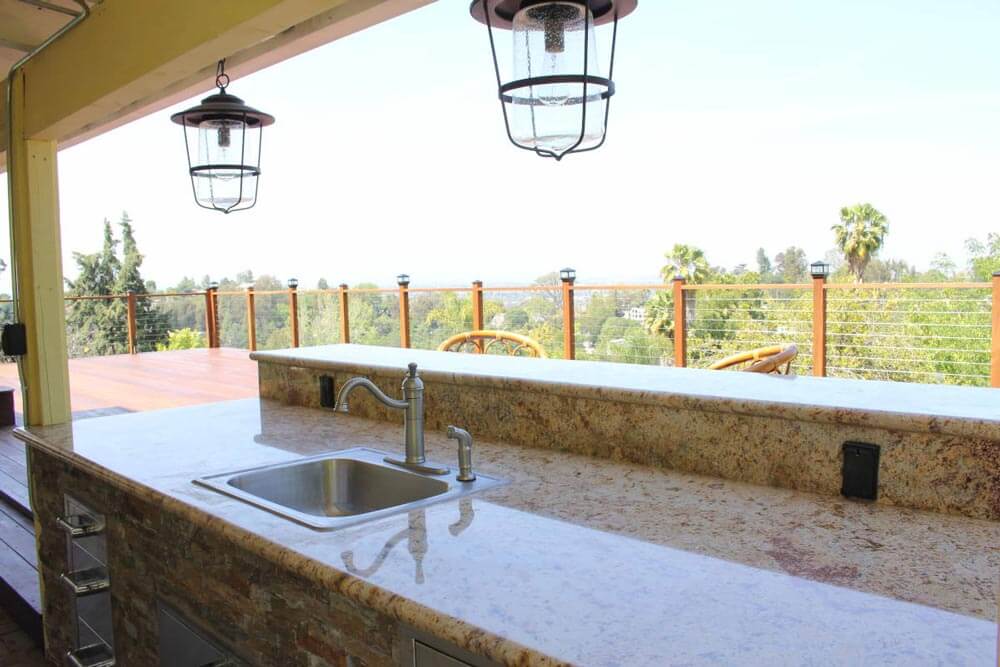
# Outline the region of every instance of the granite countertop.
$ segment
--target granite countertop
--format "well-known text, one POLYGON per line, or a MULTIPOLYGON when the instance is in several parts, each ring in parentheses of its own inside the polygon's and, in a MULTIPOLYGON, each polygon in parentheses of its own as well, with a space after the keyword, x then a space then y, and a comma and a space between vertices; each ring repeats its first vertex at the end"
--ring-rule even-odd
POLYGON ((510 387, 543 387, 547 392, 603 398, 617 398, 699 410, 782 417, 894 429, 902 431, 937 433, 1000 440, 1000 390, 982 388, 861 380, 753 374, 614 363, 525 358, 494 355, 451 354, 432 351, 342 344, 251 353, 251 358, 266 363, 367 372, 388 371, 399 374, 411 360, 419 363, 424 378, 510 387))
MULTIPOLYGON (((18 431, 28 442, 243 544, 269 559, 413 626, 506 664, 660 665, 667 664, 996 664, 1000 523, 873 505, 497 443, 476 442, 477 468, 511 483, 473 495, 332 532, 318 532, 191 483, 195 477, 356 446, 399 451, 399 426, 255 399, 95 419, 18 431), (378 564, 379 553, 402 533, 407 537, 378 564)), ((453 465, 454 443, 428 432, 428 457, 453 465)))

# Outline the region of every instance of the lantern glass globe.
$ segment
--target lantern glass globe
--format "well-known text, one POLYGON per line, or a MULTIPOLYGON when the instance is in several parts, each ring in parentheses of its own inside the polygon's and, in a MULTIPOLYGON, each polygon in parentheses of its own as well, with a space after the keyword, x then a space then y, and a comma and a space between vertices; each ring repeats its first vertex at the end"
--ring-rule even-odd
POLYGON ((540 79, 538 83, 514 91, 512 102, 509 106, 511 131, 514 140, 522 145, 561 156, 571 149, 584 149, 598 145, 603 139, 607 99, 602 99, 608 85, 588 80, 585 84, 581 76, 601 77, 593 15, 586 5, 575 2, 556 1, 528 6, 518 11, 513 20, 513 71, 515 80, 540 79), (574 77, 573 81, 559 80, 560 77, 574 77))

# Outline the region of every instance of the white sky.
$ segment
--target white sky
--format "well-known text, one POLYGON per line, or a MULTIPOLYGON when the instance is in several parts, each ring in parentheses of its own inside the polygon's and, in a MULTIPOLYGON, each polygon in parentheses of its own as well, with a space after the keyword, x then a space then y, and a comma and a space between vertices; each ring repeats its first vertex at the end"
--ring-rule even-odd
MULTIPOLYGON (((794 243, 818 260, 833 244, 830 229, 841 206, 868 200, 890 217, 890 234, 883 256, 904 258, 922 268, 941 250, 964 262, 964 239, 1000 230, 1000 4, 994 0, 758 0, 645 0, 620 26, 614 102, 606 147, 556 163, 510 147, 503 130, 485 29, 467 16, 468 0, 442 0, 425 8, 232 83, 229 91, 278 117, 264 133, 260 203, 252 210, 226 216, 197 208, 191 195, 180 128, 169 122, 170 109, 60 153, 59 175, 66 275, 76 274, 71 251, 94 252, 100 245, 102 220, 129 211, 146 261, 142 272, 163 288, 186 276, 220 278, 248 268, 313 285, 321 275, 332 283, 370 281, 390 285, 398 272, 410 273, 415 285, 463 285, 475 279, 516 284, 570 264, 582 280, 655 280, 665 251, 677 241, 701 246, 715 265, 753 264, 756 247, 773 254, 794 243)), ((509 49, 509 36, 501 34, 498 47, 509 49)), ((7 211, 4 185, 0 211, 7 211)), ((8 254, 5 234, 0 255, 8 254)))

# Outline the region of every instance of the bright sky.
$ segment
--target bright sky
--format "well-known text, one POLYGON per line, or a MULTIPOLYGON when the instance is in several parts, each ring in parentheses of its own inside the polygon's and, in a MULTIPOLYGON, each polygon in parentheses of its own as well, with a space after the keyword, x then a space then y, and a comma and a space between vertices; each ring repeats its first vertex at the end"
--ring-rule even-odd
POLYGON ((256 209, 227 216, 197 208, 191 196, 180 130, 163 111, 61 153, 59 169, 66 276, 76 274, 71 252, 99 249, 102 220, 130 212, 145 259, 144 275, 164 287, 185 276, 231 276, 242 269, 314 281, 392 283, 397 272, 411 273, 415 285, 464 285, 475 279, 516 284, 569 264, 582 280, 655 280, 663 252, 676 242, 700 245, 714 264, 752 263, 760 245, 772 255, 793 243, 818 260, 833 244, 830 228, 841 206, 868 200, 888 216, 891 230, 883 256, 904 258, 924 269, 934 254, 944 250, 964 264, 963 240, 1000 229, 1000 4, 993 0, 757 0, 645 0, 620 26, 614 102, 606 147, 556 163, 510 147, 504 134, 485 28, 468 17, 468 0, 443 1, 232 83, 229 91, 278 117, 264 135, 260 198, 256 209))

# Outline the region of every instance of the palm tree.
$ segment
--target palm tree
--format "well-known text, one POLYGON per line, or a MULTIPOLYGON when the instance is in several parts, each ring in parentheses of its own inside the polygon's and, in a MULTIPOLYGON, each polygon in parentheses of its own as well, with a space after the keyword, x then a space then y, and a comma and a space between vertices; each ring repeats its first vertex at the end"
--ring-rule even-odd
POLYGON ((888 219, 869 203, 864 203, 842 208, 840 212, 840 222, 832 226, 837 244, 848 263, 850 272, 855 276, 856 282, 862 282, 864 273, 872 257, 883 245, 888 229, 888 219))
POLYGON ((674 313, 673 296, 669 291, 660 290, 645 305, 645 319, 644 324, 647 332, 653 335, 672 338, 674 330, 674 313))
POLYGON ((662 267, 661 272, 664 282, 669 282, 679 276, 689 283, 702 283, 709 277, 710 267, 703 251, 696 247, 682 244, 675 244, 669 253, 664 253, 668 263, 662 267))

